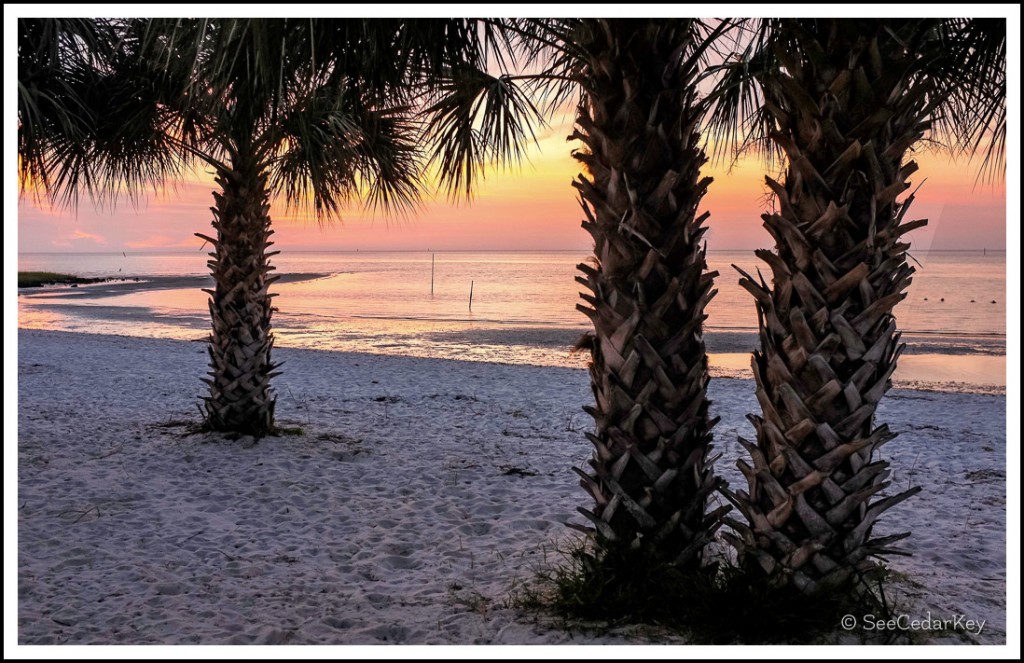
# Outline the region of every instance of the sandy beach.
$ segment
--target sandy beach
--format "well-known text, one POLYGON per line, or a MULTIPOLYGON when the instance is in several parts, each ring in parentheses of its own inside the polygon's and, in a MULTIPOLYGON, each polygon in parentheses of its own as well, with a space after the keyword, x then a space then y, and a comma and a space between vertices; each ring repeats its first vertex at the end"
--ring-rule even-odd
MULTIPOLYGON (((185 432, 197 420, 206 356, 203 343, 31 330, 18 331, 18 644, 685 644, 680 638, 630 628, 601 633, 572 629, 513 609, 509 596, 574 535, 563 522, 582 520, 574 510, 588 502, 569 467, 583 465, 591 451, 583 432, 591 423, 580 407, 592 399, 584 370, 290 349, 276 351, 284 372, 277 380, 279 424, 301 429, 297 434, 259 441, 185 432)), ((912 617, 985 619, 982 633, 936 632, 924 637, 929 643, 1006 643, 1006 397, 1001 395, 892 390, 878 413, 900 436, 881 450, 894 466, 896 486, 922 485, 923 493, 891 510, 879 530, 914 532, 905 546, 914 556, 891 559, 900 611, 912 617)), ((751 380, 716 379, 711 388, 720 473, 732 484, 739 482, 737 434, 753 438, 745 415, 756 408, 751 380)), ((827 642, 858 642, 858 636, 837 631, 827 642)))

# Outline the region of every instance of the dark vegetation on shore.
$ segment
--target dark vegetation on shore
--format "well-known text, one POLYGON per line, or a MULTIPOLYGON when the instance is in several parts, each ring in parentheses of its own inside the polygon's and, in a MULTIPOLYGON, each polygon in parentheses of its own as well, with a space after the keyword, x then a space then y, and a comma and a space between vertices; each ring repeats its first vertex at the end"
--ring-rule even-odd
POLYGON ((18 272, 18 288, 25 288, 42 287, 43 285, 56 284, 75 285, 101 282, 111 280, 108 278, 84 278, 73 275, 49 272, 18 272))

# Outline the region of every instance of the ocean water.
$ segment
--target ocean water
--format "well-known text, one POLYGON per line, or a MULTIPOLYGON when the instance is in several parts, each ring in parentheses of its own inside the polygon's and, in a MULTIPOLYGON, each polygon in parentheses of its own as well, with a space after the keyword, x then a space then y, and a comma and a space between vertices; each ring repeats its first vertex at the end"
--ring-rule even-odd
MULTIPOLYGON (((577 264, 589 258, 586 252, 283 252, 272 260, 282 278, 272 290, 278 293, 274 321, 277 345, 283 346, 539 365, 584 366, 588 357, 570 348, 590 322, 575 308, 581 288, 574 280, 577 264)), ((85 276, 122 277, 126 280, 70 288, 54 287, 19 290, 19 323, 20 327, 198 340, 206 335, 209 323, 204 287, 210 287, 205 252, 104 253, 100 254, 19 254, 19 271, 57 271, 85 276)), ((895 380, 902 385, 959 390, 997 390, 1005 385, 1006 275, 1005 252, 936 252, 914 256, 919 262, 907 299, 896 307, 896 315, 908 346, 895 380)), ((750 252, 712 252, 708 256, 710 268, 719 271, 718 294, 709 306, 706 336, 714 375, 748 377, 750 350, 756 346, 756 315, 750 295, 739 286, 734 264, 751 272, 764 265, 750 252)))

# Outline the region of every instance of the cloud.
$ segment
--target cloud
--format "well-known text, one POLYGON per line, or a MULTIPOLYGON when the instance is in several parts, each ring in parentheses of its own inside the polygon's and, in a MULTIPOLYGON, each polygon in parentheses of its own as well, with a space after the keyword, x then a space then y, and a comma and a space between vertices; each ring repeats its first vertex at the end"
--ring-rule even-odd
POLYGON ((107 240, 102 236, 97 234, 91 233, 76 229, 71 233, 70 240, 90 240, 96 243, 105 244, 107 240))
POLYGON ((129 241, 124 243, 127 248, 136 249, 154 249, 177 248, 194 248, 199 242, 198 238, 190 237, 178 240, 166 235, 154 235, 141 240, 129 241))

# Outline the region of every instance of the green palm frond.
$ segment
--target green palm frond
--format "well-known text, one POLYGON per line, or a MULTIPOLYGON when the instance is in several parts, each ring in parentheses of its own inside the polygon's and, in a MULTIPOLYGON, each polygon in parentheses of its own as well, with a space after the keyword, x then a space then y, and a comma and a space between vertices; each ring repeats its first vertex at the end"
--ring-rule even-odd
POLYGON ((421 129, 420 123, 410 117, 408 108, 398 108, 383 112, 372 112, 363 117, 362 132, 363 139, 356 148, 360 158, 358 162, 358 179, 367 189, 366 200, 370 207, 388 212, 396 211, 403 213, 414 209, 422 192, 425 168, 420 149, 419 133, 421 129))
MULTIPOLYGON (((292 205, 310 201, 318 217, 335 216, 363 191, 372 206, 387 210, 406 210, 422 190, 424 160, 438 169, 440 184, 452 196, 470 196, 476 182, 488 167, 512 167, 523 161, 545 114, 532 100, 533 79, 518 72, 517 33, 508 21, 473 19, 191 19, 157 18, 85 23, 82 29, 105 30, 93 54, 89 40, 73 39, 79 57, 60 67, 58 81, 75 92, 67 95, 55 84, 33 93, 32 77, 19 77, 23 123, 19 146, 26 180, 39 180, 70 204, 82 190, 104 201, 133 196, 200 160, 220 171, 244 154, 254 155, 272 170, 273 187, 292 205), (46 127, 47 142, 42 144, 28 128, 46 127)), ((71 28, 45 22, 35 27, 63 35, 71 28)))
POLYGON ((109 22, 84 19, 42 19, 18 18, 18 144, 20 181, 23 188, 31 183, 46 192, 52 185, 54 175, 52 146, 83 139, 93 119, 93 110, 81 98, 88 89, 91 73, 110 56, 113 42, 113 28, 109 22))
POLYGON ((359 139, 360 126, 351 109, 335 103, 320 89, 306 99, 293 101, 291 109, 280 118, 274 142, 279 148, 271 163, 271 187, 282 194, 289 203, 300 205, 310 202, 318 216, 338 214, 341 206, 358 194, 354 173, 355 144, 359 139))
POLYGON ((769 41, 774 29, 773 23, 766 19, 750 19, 735 23, 728 37, 732 43, 731 53, 725 55, 723 63, 709 67, 709 74, 717 79, 708 99, 708 111, 706 119, 706 140, 715 144, 711 154, 719 163, 730 157, 734 159, 745 153, 753 151, 771 165, 781 156, 768 137, 772 127, 772 116, 766 104, 760 82, 778 70, 781 65, 769 41))
MULTIPOLYGON (((916 56, 908 61, 907 70, 885 72, 888 77, 904 77, 908 86, 907 91, 925 95, 931 110, 932 130, 929 138, 958 154, 983 154, 978 175, 992 179, 1005 175, 1006 107, 1006 23, 1004 19, 947 18, 943 19, 893 19, 886 21, 886 38, 916 56)), ((717 79, 707 124, 709 137, 716 141, 715 157, 721 161, 728 153, 734 157, 751 150, 771 165, 783 156, 769 134, 775 129, 778 115, 775 104, 765 85, 774 85, 787 76, 787 61, 794 67, 796 54, 823 65, 828 54, 817 51, 802 52, 797 49, 816 42, 803 37, 818 30, 817 19, 753 19, 739 24, 734 34, 735 54, 713 69, 717 79)))
POLYGON ((979 177, 986 179, 1003 179, 1005 175, 1006 134, 1007 116, 1006 93, 1007 82, 1006 19, 971 18, 967 19, 949 19, 941 24, 935 40, 939 46, 936 57, 926 72, 936 87, 935 96, 944 100, 944 111, 936 118, 935 125, 939 132, 951 137, 949 146, 956 152, 973 156, 980 155, 979 177))
POLYGON ((419 196, 422 178, 422 165, 417 149, 419 130, 405 108, 382 111, 365 107, 355 94, 333 95, 320 87, 305 100, 292 102, 290 112, 281 119, 279 137, 273 142, 279 148, 271 163, 271 185, 290 205, 301 207, 310 202, 319 220, 339 216, 343 206, 364 197, 370 206, 388 211, 399 211, 410 208, 419 196))
POLYGON ((508 75, 493 75, 474 67, 462 67, 450 72, 432 93, 431 104, 425 108, 426 121, 425 130, 430 146, 431 164, 438 167, 441 186, 446 187, 452 198, 462 195, 469 199, 480 167, 491 164, 506 167, 521 163, 528 145, 536 142, 535 126, 544 124, 543 113, 535 106, 529 94, 517 80, 508 75))
POLYGON ((564 19, 517 19, 509 22, 508 29, 512 34, 515 47, 522 55, 524 67, 536 73, 529 84, 533 97, 541 100, 544 113, 548 116, 575 100, 577 104, 582 101, 583 90, 580 85, 588 58, 588 54, 583 44, 590 42, 588 31, 592 29, 591 23, 579 19, 568 18, 564 19))
POLYGON ((142 39, 151 26, 143 20, 88 20, 38 19, 38 30, 26 30, 25 40, 41 42, 35 50, 50 54, 45 62, 31 49, 21 48, 19 88, 29 94, 19 109, 19 154, 22 158, 22 186, 35 182, 57 204, 76 205, 82 192, 92 197, 97 204, 113 204, 123 196, 135 201, 142 193, 179 176, 199 150, 197 109, 183 102, 182 91, 190 75, 181 73, 186 68, 175 60, 155 59, 154 43, 142 39), (52 60, 54 51, 60 55, 59 63, 52 60), (182 108, 191 108, 192 115, 182 113, 182 108))

